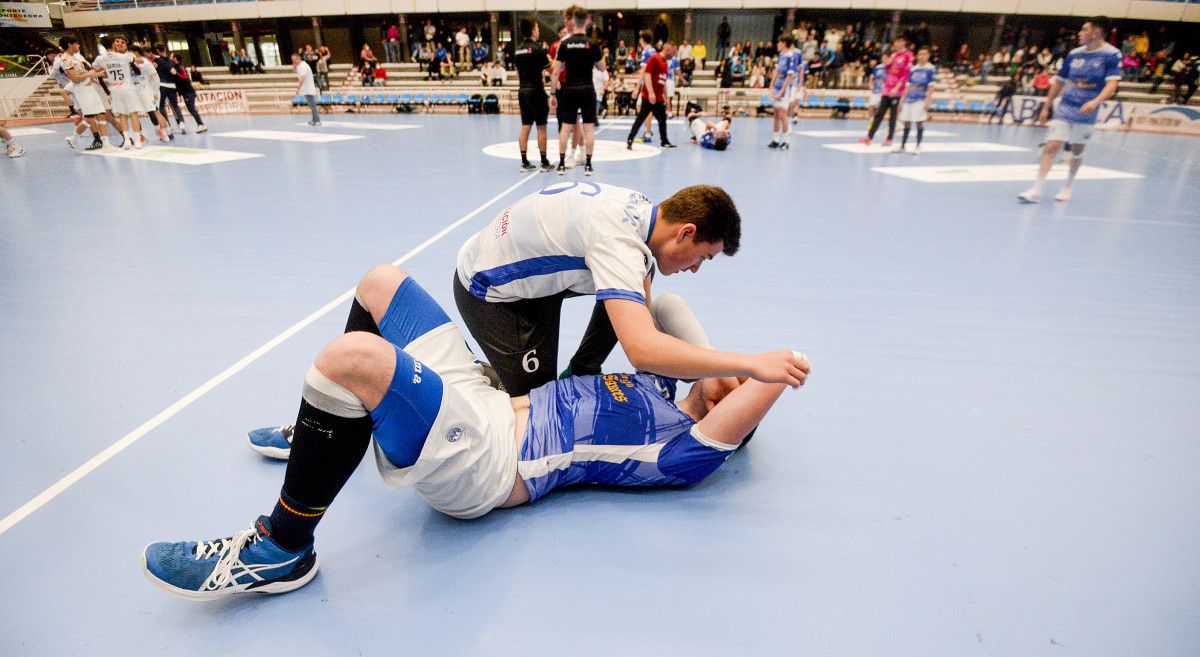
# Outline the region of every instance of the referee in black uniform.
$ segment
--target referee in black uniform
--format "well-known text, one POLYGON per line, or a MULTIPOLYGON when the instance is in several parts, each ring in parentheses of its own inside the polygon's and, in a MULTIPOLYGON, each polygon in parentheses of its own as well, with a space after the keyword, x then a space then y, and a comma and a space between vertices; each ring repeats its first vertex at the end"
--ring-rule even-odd
POLYGON ((598 44, 588 39, 585 33, 587 24, 587 11, 577 5, 573 5, 564 10, 564 19, 571 34, 560 42, 551 76, 552 87, 558 92, 560 67, 565 66, 566 76, 557 110, 559 125, 559 164, 556 170, 560 176, 565 174, 565 161, 569 131, 573 129, 577 116, 582 116, 586 152, 585 175, 593 175, 592 159, 595 137, 594 129, 597 119, 597 99, 592 80, 592 68, 601 69, 604 65, 602 51, 598 44))
POLYGON ((527 159, 527 147, 531 126, 536 123, 537 127, 537 140, 541 158, 541 171, 550 171, 552 166, 547 157, 547 125, 549 106, 543 82, 543 72, 551 64, 546 50, 538 43, 539 29, 537 22, 531 18, 522 18, 520 24, 521 45, 514 51, 513 60, 519 79, 518 97, 521 117, 521 126, 518 141, 522 161, 521 168, 522 172, 529 172, 538 169, 527 159))

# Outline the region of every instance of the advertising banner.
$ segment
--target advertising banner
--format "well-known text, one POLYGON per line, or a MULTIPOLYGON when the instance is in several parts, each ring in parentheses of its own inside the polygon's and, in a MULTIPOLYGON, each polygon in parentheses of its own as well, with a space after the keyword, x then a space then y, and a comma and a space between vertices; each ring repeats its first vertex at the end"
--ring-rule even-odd
POLYGON ((201 114, 224 114, 245 113, 249 111, 247 99, 243 90, 216 90, 212 91, 198 90, 196 100, 197 107, 201 114))
MULTIPOLYGON (((1099 111, 1096 127, 1103 130, 1128 130, 1200 135, 1200 108, 1185 106, 1112 100, 1103 103, 1099 111)), ((1044 98, 1036 96, 1018 96, 1013 97, 1009 116, 1014 122, 1021 121, 1031 123, 1037 119, 1044 98)))
POLYGON ((48 28, 52 27, 49 8, 47 4, 16 2, 0 2, 0 28, 7 28, 11 27, 18 28, 48 28))

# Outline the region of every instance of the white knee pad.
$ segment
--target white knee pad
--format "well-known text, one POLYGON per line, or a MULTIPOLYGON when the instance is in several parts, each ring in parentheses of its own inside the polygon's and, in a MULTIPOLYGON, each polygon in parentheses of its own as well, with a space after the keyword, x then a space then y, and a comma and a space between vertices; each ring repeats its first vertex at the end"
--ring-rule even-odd
POLYGON ((315 366, 311 366, 305 377, 303 389, 303 398, 314 407, 338 417, 357 418, 366 416, 367 412, 361 401, 350 392, 321 373, 315 366))

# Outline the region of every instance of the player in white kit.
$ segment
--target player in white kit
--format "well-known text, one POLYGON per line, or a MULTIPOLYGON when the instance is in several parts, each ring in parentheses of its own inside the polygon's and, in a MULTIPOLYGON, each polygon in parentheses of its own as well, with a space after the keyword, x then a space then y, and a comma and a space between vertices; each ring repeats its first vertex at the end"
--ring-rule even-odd
POLYGON ((134 148, 139 149, 143 147, 144 138, 141 134, 141 126, 138 114, 142 112, 142 101, 134 86, 133 74, 134 58, 128 51, 128 42, 124 36, 119 35, 111 38, 112 49, 94 60, 93 67, 104 71, 111 94, 112 110, 117 119, 118 127, 125 139, 121 149, 127 150, 134 148))
POLYGON ((139 73, 134 79, 134 86, 142 105, 140 114, 146 115, 156 129, 161 142, 167 142, 173 139, 173 135, 169 134, 166 128, 168 124, 166 118, 159 110, 159 78, 155 64, 146 57, 144 49, 134 44, 130 49, 134 57, 134 65, 139 73))
POLYGON ((74 150, 79 150, 78 138, 92 127, 93 141, 85 150, 96 150, 103 147, 99 132, 95 129, 95 120, 88 121, 75 106, 75 101, 70 91, 73 85, 72 80, 62 68, 64 61, 61 51, 53 49, 48 49, 45 54, 51 78, 59 84, 61 93, 71 107, 71 118, 74 124, 74 132, 66 138, 67 145, 74 150))
MULTIPOLYGON (((111 148, 105 116, 106 109, 101 98, 101 93, 95 80, 105 76, 104 72, 92 69, 80 53, 80 42, 76 37, 67 36, 60 39, 60 46, 64 51, 55 59, 54 70, 59 72, 70 81, 67 89, 73 98, 74 104, 94 133, 98 133, 103 148, 111 148)), ((75 143, 68 141, 71 145, 75 147, 75 143)))

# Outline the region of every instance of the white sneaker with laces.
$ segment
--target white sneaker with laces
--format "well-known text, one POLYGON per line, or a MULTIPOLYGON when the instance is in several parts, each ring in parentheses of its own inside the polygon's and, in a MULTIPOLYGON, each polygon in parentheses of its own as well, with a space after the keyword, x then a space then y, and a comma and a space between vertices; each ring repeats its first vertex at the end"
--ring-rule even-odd
POLYGON ((1068 202, 1071 198, 1071 187, 1065 185, 1058 193, 1055 197, 1055 201, 1060 202, 1068 202))
POLYGON ((1018 195, 1018 199, 1022 202, 1032 204, 1040 203, 1042 201, 1043 197, 1040 191, 1035 186, 1018 195))
POLYGON ((17 144, 13 143, 10 143, 7 148, 7 156, 14 159, 21 157, 25 153, 25 149, 17 144))
POLYGON ((899 144, 897 144, 892 147, 891 152, 894 153, 901 153, 904 151, 904 147, 899 144))
POLYGON ((577 148, 575 154, 575 164, 584 164, 586 161, 586 153, 584 148, 577 148))

